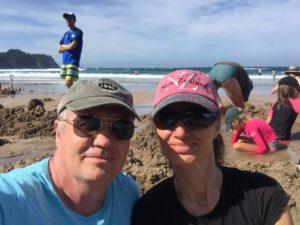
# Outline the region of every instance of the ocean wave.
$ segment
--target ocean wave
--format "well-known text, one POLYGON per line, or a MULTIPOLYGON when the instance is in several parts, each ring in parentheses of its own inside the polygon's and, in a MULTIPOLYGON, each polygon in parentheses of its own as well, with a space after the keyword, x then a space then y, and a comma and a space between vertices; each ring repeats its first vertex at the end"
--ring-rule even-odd
MULTIPOLYGON (((50 68, 48 69, 0 69, 0 73, 10 73, 27 72, 35 73, 38 72, 60 72, 60 68, 50 68)), ((83 68, 79 68, 79 71, 84 71, 87 69, 83 68)))
MULTIPOLYGON (((102 77, 109 78, 117 78, 138 79, 142 78, 146 79, 159 79, 163 77, 163 75, 143 74, 138 75, 128 74, 121 74, 107 73, 79 73, 80 78, 98 78, 102 77)), ((5 78, 10 79, 10 75, 12 74, 14 75, 14 79, 37 79, 35 78, 44 79, 50 79, 59 77, 59 73, 55 73, 39 72, 29 72, 31 73, 17 72, 13 73, 3 72, 5 73, 0 73, 0 80, 5 78)))
MULTIPOLYGON (((46 71, 35 70, 37 71, 27 70, 29 71, 25 70, 19 71, 21 70, 15 70, 15 72, 9 71, 0 70, 0 79, 14 75, 15 78, 25 78, 25 77, 29 79, 37 77, 42 78, 48 78, 59 77, 59 70, 50 70, 50 69, 46 71), (55 72, 57 73, 52 73, 55 72)), ((159 74, 140 74, 136 75, 129 73, 86 73, 82 72, 78 74, 81 77, 89 78, 102 77, 121 78, 136 79, 144 78, 146 79, 161 78, 165 75, 159 74)), ((272 79, 274 78, 270 75, 250 75, 248 76, 252 79, 272 79)), ((280 78, 284 77, 284 75, 277 75, 276 78, 280 78)))
MULTIPOLYGON (((80 68, 79 78, 82 79, 105 78, 110 78, 114 79, 123 83, 135 83, 142 84, 143 82, 150 83, 156 83, 166 74, 174 70, 180 68, 80 68), (137 75, 134 75, 135 71, 139 71, 137 75)), ((52 69, 0 69, 0 83, 7 84, 11 82, 10 75, 14 75, 13 79, 14 83, 40 84, 44 84, 61 83, 64 81, 60 79, 60 68, 54 68, 52 69)), ((256 85, 261 85, 266 83, 272 85, 277 82, 277 80, 285 76, 282 73, 285 68, 276 68, 277 72, 276 79, 273 79, 272 75, 270 74, 271 70, 264 70, 264 74, 260 76, 256 73, 258 67, 246 67, 247 73, 248 71, 250 77, 256 85)), ((211 68, 205 67, 193 68, 208 73, 211 68)))

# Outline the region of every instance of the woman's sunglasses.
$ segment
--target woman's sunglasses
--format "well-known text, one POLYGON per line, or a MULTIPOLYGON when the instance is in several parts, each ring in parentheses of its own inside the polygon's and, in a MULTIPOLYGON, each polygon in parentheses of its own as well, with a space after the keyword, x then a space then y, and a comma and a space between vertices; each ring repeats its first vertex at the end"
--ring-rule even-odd
POLYGON ((105 124, 109 125, 110 131, 113 137, 114 137, 119 140, 127 140, 131 139, 134 133, 134 131, 135 127, 133 122, 131 121, 123 120, 119 119, 109 122, 109 123, 100 118, 92 116, 78 116, 73 120, 62 120, 69 123, 73 125, 75 134, 81 137, 92 137, 98 134, 102 128, 103 124, 105 124))
POLYGON ((183 121, 184 125, 189 128, 192 129, 198 129, 210 127, 219 116, 219 112, 213 113, 207 113, 201 112, 198 110, 194 110, 190 111, 183 112, 169 111, 164 111, 160 112, 155 116, 154 121, 155 124, 158 129, 165 130, 173 130, 176 128, 177 124, 179 121, 183 121))

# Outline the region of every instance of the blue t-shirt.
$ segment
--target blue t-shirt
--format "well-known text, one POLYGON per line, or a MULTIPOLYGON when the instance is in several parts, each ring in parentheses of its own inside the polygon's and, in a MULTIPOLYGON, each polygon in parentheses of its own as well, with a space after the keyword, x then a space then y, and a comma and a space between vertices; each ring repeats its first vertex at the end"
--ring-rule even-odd
POLYGON ((7 225, 78 225, 129 225, 130 223, 132 208, 138 198, 139 192, 138 187, 134 180, 129 176, 121 172, 112 182, 109 186, 105 200, 102 207, 91 216, 84 216, 73 211, 65 206, 57 194, 52 184, 48 171, 48 164, 49 158, 21 169, 17 169, 5 174, 0 174, 0 225, 7 225))
POLYGON ((83 38, 83 33, 80 29, 75 27, 73 30, 70 30, 66 32, 60 42, 60 44, 69 44, 76 40, 77 44, 77 47, 72 50, 68 50, 63 52, 63 57, 62 64, 70 64, 74 65, 79 66, 80 59, 82 50, 83 41, 82 36, 83 38))

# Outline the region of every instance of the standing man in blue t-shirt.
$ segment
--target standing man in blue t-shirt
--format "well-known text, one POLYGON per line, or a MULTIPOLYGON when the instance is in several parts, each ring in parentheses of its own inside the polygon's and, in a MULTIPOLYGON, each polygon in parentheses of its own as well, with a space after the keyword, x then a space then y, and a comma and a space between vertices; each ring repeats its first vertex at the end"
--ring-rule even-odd
POLYGON ((76 18, 75 14, 71 12, 63 13, 63 16, 66 20, 67 24, 70 29, 66 32, 60 42, 58 50, 59 53, 63 53, 61 69, 60 75, 62 79, 65 79, 66 86, 69 88, 73 85, 73 81, 79 80, 78 79, 79 72, 78 69, 81 55, 83 42, 83 32, 79 28, 75 27, 76 18))

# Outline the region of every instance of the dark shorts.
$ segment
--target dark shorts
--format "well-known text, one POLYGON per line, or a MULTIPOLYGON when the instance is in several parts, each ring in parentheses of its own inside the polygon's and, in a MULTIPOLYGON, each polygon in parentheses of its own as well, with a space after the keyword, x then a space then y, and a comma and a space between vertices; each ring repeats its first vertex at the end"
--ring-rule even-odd
POLYGON ((278 140, 276 139, 272 141, 267 143, 269 147, 269 150, 272 152, 274 152, 278 150, 279 149, 278 140))

